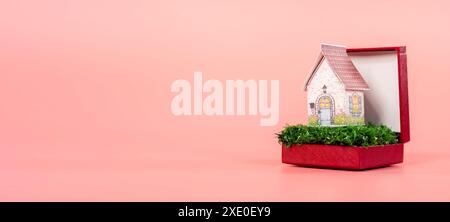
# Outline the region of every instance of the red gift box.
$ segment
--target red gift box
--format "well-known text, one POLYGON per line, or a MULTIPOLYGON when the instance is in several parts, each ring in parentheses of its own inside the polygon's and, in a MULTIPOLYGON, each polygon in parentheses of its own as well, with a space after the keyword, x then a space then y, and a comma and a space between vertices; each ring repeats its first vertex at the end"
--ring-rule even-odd
POLYGON ((369 122, 386 125, 399 133, 399 144, 394 144, 381 146, 361 147, 309 144, 295 145, 289 147, 282 146, 282 163, 311 167, 356 170, 362 170, 376 168, 386 166, 403 162, 403 154, 404 144, 410 140, 409 112, 408 97, 406 46, 399 47, 355 48, 346 49, 348 54, 354 64, 363 75, 365 79, 372 89, 369 95, 365 96, 368 106, 366 106, 366 118, 369 122))

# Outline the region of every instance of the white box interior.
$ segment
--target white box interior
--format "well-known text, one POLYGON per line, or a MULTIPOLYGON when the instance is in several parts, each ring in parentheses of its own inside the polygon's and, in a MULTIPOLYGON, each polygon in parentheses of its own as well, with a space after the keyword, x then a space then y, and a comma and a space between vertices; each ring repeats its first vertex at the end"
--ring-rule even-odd
POLYGON ((368 84, 371 90, 364 92, 364 105, 366 122, 370 122, 376 124, 382 124, 389 127, 396 132, 400 132, 400 116, 399 93, 398 64, 398 59, 395 51, 375 51, 373 52, 350 52, 348 53, 355 66, 362 75, 368 84))

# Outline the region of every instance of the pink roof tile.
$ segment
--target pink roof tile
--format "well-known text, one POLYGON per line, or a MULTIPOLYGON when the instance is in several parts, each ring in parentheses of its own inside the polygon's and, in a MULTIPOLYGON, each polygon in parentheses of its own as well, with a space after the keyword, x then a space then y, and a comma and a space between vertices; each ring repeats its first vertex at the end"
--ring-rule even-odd
POLYGON ((326 58, 331 68, 340 80, 344 85, 347 90, 368 90, 370 89, 368 85, 362 76, 356 68, 348 55, 346 51, 346 47, 342 46, 331 45, 325 44, 321 44, 321 54, 316 65, 314 69, 308 78, 305 86, 305 90, 316 70, 324 56, 326 58))

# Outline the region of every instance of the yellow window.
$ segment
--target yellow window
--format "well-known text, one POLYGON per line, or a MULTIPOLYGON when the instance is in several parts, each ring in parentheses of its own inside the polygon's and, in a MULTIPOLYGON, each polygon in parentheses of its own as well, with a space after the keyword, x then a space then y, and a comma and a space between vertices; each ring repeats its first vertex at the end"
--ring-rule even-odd
POLYGON ((351 112, 353 116, 359 116, 359 115, 361 112, 361 99, 359 95, 355 94, 353 94, 350 99, 350 112, 351 112))
POLYGON ((331 105, 331 99, 328 97, 323 97, 319 99, 319 104, 320 108, 329 108, 331 105))

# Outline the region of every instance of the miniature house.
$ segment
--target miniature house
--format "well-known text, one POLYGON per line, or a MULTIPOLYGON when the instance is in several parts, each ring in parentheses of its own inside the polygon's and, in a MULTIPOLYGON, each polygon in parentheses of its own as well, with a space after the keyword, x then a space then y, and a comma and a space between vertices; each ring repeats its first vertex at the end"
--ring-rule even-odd
POLYGON ((346 47, 334 45, 321 44, 321 52, 312 71, 308 76, 303 89, 307 91, 308 115, 308 124, 316 126, 350 125, 351 124, 364 124, 364 91, 370 89, 363 77, 357 69, 348 55, 346 47))
POLYGON ((305 88, 308 93, 307 97, 309 115, 317 118, 316 124, 333 125, 339 123, 337 116, 342 113, 353 118, 353 114, 365 117, 365 121, 378 125, 383 125, 398 133, 399 143, 379 146, 369 146, 368 149, 352 146, 317 144, 302 144, 289 147, 282 145, 282 162, 301 166, 353 170, 364 170, 386 166, 403 162, 404 152, 404 146, 410 139, 409 107, 406 46, 398 46, 359 48, 350 48, 328 45, 322 45, 321 53, 314 69, 308 76, 305 88), (319 116, 319 111, 324 112, 329 115, 319 116), (353 107, 354 102, 358 101, 359 106, 353 107), (320 118, 324 119, 320 123, 320 118))

